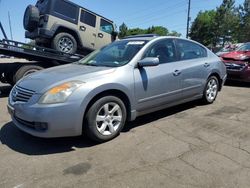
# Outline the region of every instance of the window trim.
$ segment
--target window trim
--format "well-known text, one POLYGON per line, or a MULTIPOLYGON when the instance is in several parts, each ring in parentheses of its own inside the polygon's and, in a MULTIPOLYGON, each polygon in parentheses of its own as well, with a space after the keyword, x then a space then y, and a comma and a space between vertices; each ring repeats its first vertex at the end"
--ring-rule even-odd
POLYGON ((104 33, 112 35, 112 32, 116 31, 115 30, 113 23, 110 22, 102 18, 100 18, 100 20, 99 31, 104 32, 104 33), (101 28, 101 24, 103 20, 104 21, 110 24, 111 26, 112 24, 112 27, 113 31, 110 33, 107 32, 102 30, 101 28))
MULTIPOLYGON (((55 7, 58 1, 54 1, 56 2, 53 2, 53 5, 51 9, 51 15, 52 15, 59 18, 72 23, 74 24, 78 24, 79 14, 79 12, 80 8, 74 4, 70 2, 64 1, 64 2, 69 4, 75 7, 77 11, 76 12, 76 16, 75 18, 71 18, 60 13, 56 11, 55 12, 55 7)), ((47 2, 50 3, 50 2, 51 1, 47 2)))
POLYGON ((181 39, 175 39, 177 53, 178 57, 177 56, 179 62, 180 61, 188 61, 198 59, 207 58, 208 56, 208 52, 206 48, 199 44, 195 42, 189 40, 181 39), (180 49, 178 45, 178 43, 181 41, 183 41, 191 43, 196 45, 203 49, 205 52, 205 56, 203 57, 194 58, 190 59, 181 59, 180 49))
POLYGON ((96 24, 97 20, 97 15, 94 14, 90 12, 85 10, 86 9, 81 9, 80 14, 80 23, 85 24, 91 27, 96 28, 97 22, 96 24), (86 13, 95 17, 95 25, 94 26, 84 22, 81 20, 82 16, 82 14, 83 12, 87 12, 86 13))
POLYGON ((175 38, 163 38, 165 39, 158 40, 151 44, 147 49, 142 55, 141 58, 141 60, 145 58, 145 56, 148 51, 149 50, 155 45, 158 43, 163 42, 169 40, 173 42, 175 55, 175 60, 173 61, 162 63, 161 63, 158 65, 172 63, 177 62, 179 61, 179 57, 177 48, 175 40, 175 38))

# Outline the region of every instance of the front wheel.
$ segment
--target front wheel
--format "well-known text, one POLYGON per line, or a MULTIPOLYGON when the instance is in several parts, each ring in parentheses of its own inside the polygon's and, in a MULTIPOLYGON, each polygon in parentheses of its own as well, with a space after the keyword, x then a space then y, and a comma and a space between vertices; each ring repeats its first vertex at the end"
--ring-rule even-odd
POLYGON ((86 115, 86 119, 85 123, 87 134, 89 138, 98 142, 103 142, 108 141, 114 138, 119 135, 120 132, 123 128, 126 121, 126 117, 127 115, 125 106, 121 99, 118 98, 114 96, 108 96, 101 98, 98 100, 91 106, 86 115))
POLYGON ((209 77, 208 81, 207 81, 205 89, 203 95, 203 101, 207 104, 212 104, 215 100, 217 96, 219 89, 219 84, 218 79, 214 76, 210 76, 212 77, 209 77))

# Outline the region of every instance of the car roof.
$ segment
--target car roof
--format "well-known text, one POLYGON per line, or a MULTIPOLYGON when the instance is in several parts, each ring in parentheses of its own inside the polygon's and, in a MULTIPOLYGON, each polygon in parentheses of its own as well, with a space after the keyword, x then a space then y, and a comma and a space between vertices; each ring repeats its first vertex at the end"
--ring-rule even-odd
POLYGON ((155 39, 159 39, 172 38, 178 38, 180 37, 168 36, 160 36, 156 34, 146 34, 142 35, 136 35, 128 36, 124 38, 120 39, 123 40, 143 40, 150 41, 155 39))

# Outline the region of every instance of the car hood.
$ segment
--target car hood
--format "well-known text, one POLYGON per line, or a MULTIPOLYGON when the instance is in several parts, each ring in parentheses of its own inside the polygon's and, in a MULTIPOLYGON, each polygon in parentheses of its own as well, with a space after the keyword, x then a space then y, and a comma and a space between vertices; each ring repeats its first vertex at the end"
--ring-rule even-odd
POLYGON ((244 56, 249 56, 250 58, 250 52, 248 51, 234 51, 232 52, 231 52, 221 55, 222 58, 232 59, 237 60, 242 60, 241 57, 244 56))
POLYGON ((30 75, 29 75, 18 82, 17 85, 23 88, 31 90, 36 92, 37 93, 43 93, 45 89, 46 90, 50 88, 68 81, 86 81, 95 77, 101 76, 105 74, 109 74, 115 70, 115 68, 109 67, 103 67, 87 66, 75 64, 69 64, 67 65, 59 66, 43 70, 30 75))

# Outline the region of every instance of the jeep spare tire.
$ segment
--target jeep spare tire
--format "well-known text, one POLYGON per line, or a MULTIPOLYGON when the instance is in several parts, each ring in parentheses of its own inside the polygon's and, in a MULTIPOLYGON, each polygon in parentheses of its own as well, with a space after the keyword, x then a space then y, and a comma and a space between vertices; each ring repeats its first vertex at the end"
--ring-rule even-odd
POLYGON ((38 8, 32 5, 29 5, 26 9, 24 14, 23 23, 24 29, 29 31, 31 32, 35 30, 38 26, 39 22, 39 12, 38 8))

